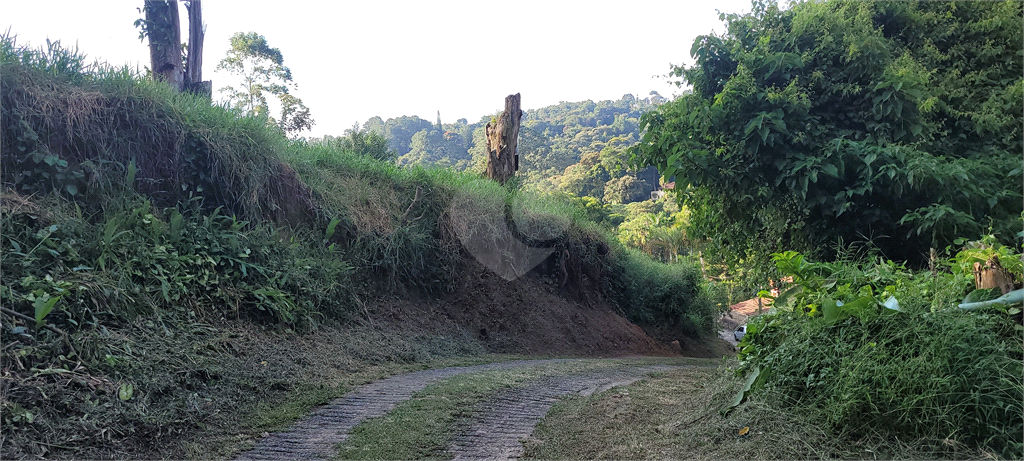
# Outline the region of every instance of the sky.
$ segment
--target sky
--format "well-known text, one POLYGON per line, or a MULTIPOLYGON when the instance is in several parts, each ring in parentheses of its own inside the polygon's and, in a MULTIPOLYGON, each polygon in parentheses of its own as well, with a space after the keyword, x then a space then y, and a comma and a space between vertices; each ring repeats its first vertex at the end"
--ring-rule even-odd
MULTIPOLYGON (((464 117, 471 123, 502 110, 506 94, 521 93, 523 109, 535 109, 565 101, 618 99, 628 93, 645 97, 653 90, 667 97, 682 91, 665 78, 672 64, 692 64, 689 51, 695 37, 725 29, 718 13, 750 12, 750 0, 691 1, 687 0, 572 1, 568 0, 470 1, 322 1, 207 0, 203 2, 203 18, 206 28, 203 62, 203 79, 213 81, 215 99, 219 99, 218 88, 237 83, 233 76, 213 70, 226 53, 232 33, 256 31, 281 52, 298 88, 293 93, 304 101, 317 125, 304 136, 338 135, 376 115, 386 119, 412 114, 433 122, 439 113, 445 124, 464 117)), ((141 17, 142 0, 5 0, 0 7, 0 26, 17 36, 18 43, 44 47, 46 39, 60 40, 63 46, 76 47, 91 60, 143 69, 149 65, 148 43, 141 42, 133 21, 141 17)), ((182 37, 187 38, 187 17, 182 3, 182 37)))

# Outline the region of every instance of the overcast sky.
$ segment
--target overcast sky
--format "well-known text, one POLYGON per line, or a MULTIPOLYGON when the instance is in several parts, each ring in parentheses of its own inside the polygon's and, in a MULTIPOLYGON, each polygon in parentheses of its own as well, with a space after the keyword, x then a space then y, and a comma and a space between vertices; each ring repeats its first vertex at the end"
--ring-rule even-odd
MULTIPOLYGON (((693 63, 688 53, 695 36, 724 30, 716 10, 733 14, 750 10, 750 0, 695 1, 691 0, 571 1, 552 0, 488 1, 239 1, 205 0, 202 5, 205 25, 204 79, 213 80, 215 90, 234 81, 229 76, 212 71, 226 53, 232 33, 253 31, 265 36, 270 46, 280 49, 299 89, 294 93, 307 104, 317 125, 306 136, 335 135, 376 115, 384 119, 413 114, 433 122, 439 110, 445 124, 463 117, 472 122, 502 109, 505 95, 520 92, 524 110, 570 101, 617 99, 628 92, 644 98, 652 89, 667 97, 679 92, 664 76, 672 64, 693 63)), ((143 1, 6 0, 0 10, 0 24, 18 36, 19 44, 44 45, 47 38, 77 47, 92 60, 145 68, 149 60, 147 44, 140 41, 134 24, 143 1)), ((187 18, 182 18, 183 40, 187 35, 187 18)))

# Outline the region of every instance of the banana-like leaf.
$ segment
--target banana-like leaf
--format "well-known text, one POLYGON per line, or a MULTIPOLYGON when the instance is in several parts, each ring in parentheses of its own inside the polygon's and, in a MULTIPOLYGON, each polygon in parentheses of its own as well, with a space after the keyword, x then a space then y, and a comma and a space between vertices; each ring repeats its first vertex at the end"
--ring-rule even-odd
POLYGON ((828 299, 822 302, 823 320, 829 324, 833 324, 848 317, 849 313, 842 309, 842 304, 834 300, 828 299))
POLYGON ((792 300, 794 296, 803 292, 804 288, 802 285, 795 285, 779 295, 773 303, 773 307, 782 308, 788 305, 792 300))
POLYGON ((987 288, 977 289, 968 294, 963 300, 961 304, 967 304, 992 300, 997 298, 1002 295, 1001 290, 997 287, 995 288, 987 288))
POLYGON ((36 326, 37 330, 43 326, 46 323, 44 319, 53 309, 62 296, 54 296, 56 297, 44 298, 37 298, 34 303, 36 326))
POLYGON ((723 415, 726 415, 743 402, 748 396, 752 388, 760 375, 760 368, 755 367, 747 377, 742 388, 734 397, 730 403, 723 412, 723 415))

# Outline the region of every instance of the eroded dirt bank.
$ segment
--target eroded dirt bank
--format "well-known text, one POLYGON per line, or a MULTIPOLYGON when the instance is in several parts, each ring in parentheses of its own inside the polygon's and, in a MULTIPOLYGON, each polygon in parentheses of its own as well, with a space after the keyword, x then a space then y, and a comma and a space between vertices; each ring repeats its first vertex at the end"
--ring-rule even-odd
POLYGON ((535 270, 513 281, 504 280, 476 262, 468 262, 465 268, 468 274, 461 285, 448 296, 438 301, 411 298, 381 301, 371 314, 383 327, 422 332, 449 330, 462 332, 480 341, 490 352, 553 356, 567 356, 608 357, 633 355, 678 356, 720 358, 733 352, 730 345, 715 338, 691 338, 672 331, 647 331, 618 314, 612 305, 595 287, 579 290, 563 287, 556 281, 535 270), (671 341, 680 341, 677 348, 671 341))

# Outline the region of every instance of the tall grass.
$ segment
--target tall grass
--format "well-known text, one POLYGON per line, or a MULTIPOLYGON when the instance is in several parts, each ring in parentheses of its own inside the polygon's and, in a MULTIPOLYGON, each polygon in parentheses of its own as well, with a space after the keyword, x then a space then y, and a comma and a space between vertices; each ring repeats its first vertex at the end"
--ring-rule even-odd
POLYGON ((794 276, 798 294, 779 296, 771 313, 752 322, 740 347, 744 369, 759 371, 753 388, 763 390, 763 400, 779 402, 783 406, 799 406, 819 416, 837 434, 855 439, 879 435, 930 446, 933 451, 955 453, 960 447, 978 448, 1008 458, 1020 458, 1024 447, 1024 356, 1018 319, 994 309, 987 312, 966 312, 954 307, 965 294, 969 276, 961 273, 913 273, 890 261, 843 261, 835 263, 795 263, 799 258, 779 257, 779 272, 794 276), (835 304, 836 300, 859 307, 849 317, 830 320, 819 312, 835 304), (891 295, 900 302, 898 313, 879 304, 891 295))
POLYGON ((223 205, 228 213, 252 220, 269 214, 270 210, 286 206, 289 193, 273 186, 282 169, 276 155, 286 141, 258 118, 241 117, 198 96, 172 93, 168 86, 151 80, 126 67, 114 68, 100 64, 84 65, 84 57, 55 43, 36 49, 19 46, 11 36, 0 38, 0 64, 5 69, 1 77, 4 151, 24 155, 6 155, 3 160, 3 180, 24 190, 43 192, 54 189, 92 205, 100 206, 111 185, 121 184, 129 164, 135 164, 136 174, 132 187, 151 198, 157 206, 173 206, 192 197, 202 196, 207 211, 223 205), (28 162, 34 156, 47 162, 28 162))

